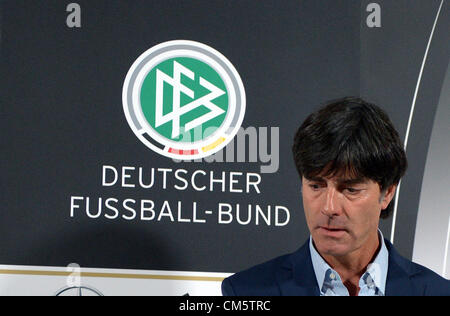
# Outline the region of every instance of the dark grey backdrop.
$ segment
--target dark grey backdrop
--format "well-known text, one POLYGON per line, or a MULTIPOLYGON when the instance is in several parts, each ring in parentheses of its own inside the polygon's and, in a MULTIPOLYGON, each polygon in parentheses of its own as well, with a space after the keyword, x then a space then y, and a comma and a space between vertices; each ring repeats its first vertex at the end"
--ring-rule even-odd
MULTIPOLYGON (((69 1, 2 1, 0 9, 1 23, 1 157, 0 264, 62 266, 75 262, 84 267, 233 272, 298 248, 309 236, 301 207, 300 185, 289 151, 296 128, 323 101, 347 95, 361 95, 385 108, 404 139, 413 96, 428 40, 441 1, 377 1, 381 6, 382 28, 369 28, 365 25, 367 1, 268 1, 231 0, 227 1, 118 1, 114 0, 76 1, 82 8, 82 28, 73 30, 66 26, 66 7, 69 1), (278 173, 262 175, 261 194, 203 193, 192 191, 101 188, 101 165, 198 169, 224 171, 259 172, 259 163, 175 163, 150 151, 134 136, 124 117, 121 100, 123 80, 133 61, 143 52, 156 44, 175 39, 186 39, 201 42, 218 50, 232 62, 242 78, 247 96, 247 109, 243 127, 280 127, 280 167, 278 173), (85 216, 69 217, 70 196, 85 196, 184 201, 188 204, 195 200, 206 210, 219 202, 282 205, 289 207, 291 218, 289 225, 282 227, 172 223, 162 223, 99 219, 89 219, 85 216)), ((446 1, 436 28, 418 97, 407 152, 411 166, 401 187, 395 238, 395 245, 402 254, 411 259, 420 188, 433 119, 449 56, 449 5, 446 1)), ((381 223, 382 234, 390 238, 392 219, 381 223)))

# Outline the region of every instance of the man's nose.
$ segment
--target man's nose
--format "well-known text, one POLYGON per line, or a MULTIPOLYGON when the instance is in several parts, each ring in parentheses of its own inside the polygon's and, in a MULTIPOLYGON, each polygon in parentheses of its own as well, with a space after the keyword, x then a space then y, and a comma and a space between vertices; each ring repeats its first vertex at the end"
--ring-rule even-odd
POLYGON ((341 214, 342 212, 339 199, 339 192, 334 188, 328 188, 326 194, 326 199, 325 204, 323 208, 323 214, 329 217, 337 216, 341 214))

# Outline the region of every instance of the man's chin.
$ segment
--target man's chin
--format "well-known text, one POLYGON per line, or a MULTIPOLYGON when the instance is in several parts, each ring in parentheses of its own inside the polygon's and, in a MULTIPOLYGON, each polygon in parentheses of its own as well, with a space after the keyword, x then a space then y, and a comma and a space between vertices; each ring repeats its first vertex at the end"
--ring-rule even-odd
POLYGON ((316 248, 321 255, 340 256, 346 255, 350 251, 349 246, 349 241, 344 238, 340 239, 323 237, 324 236, 319 236, 315 238, 313 237, 314 243, 316 248))

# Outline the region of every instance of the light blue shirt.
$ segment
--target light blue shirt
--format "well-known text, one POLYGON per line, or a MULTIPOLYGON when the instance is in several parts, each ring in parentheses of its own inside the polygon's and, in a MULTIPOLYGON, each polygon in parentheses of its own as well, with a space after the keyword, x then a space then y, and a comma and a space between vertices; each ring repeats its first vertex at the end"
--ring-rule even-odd
MULTIPOLYGON (((385 244, 383 236, 380 230, 378 230, 381 248, 373 262, 368 265, 366 271, 361 277, 359 281, 359 296, 384 296, 388 269, 388 262, 389 254, 385 244)), ((316 277, 319 287, 321 296, 349 296, 349 292, 343 283, 338 273, 329 266, 316 250, 311 237, 310 238, 310 250, 312 262, 316 277)))

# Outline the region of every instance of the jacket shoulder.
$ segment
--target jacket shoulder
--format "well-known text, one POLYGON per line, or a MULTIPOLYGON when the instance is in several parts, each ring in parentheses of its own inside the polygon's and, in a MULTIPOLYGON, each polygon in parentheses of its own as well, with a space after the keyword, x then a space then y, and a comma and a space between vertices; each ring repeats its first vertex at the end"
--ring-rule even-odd
POLYGON ((283 264, 291 254, 287 254, 257 265, 243 271, 237 273, 225 279, 222 283, 222 294, 225 296, 275 296, 280 295, 280 291, 278 285, 276 276, 278 271, 280 270, 283 264))
POLYGON ((430 296, 450 296, 450 281, 444 278, 433 271, 419 264, 412 262, 412 264, 416 272, 416 273, 411 276, 411 280, 418 285, 424 289, 423 295, 430 296))
POLYGON ((416 290, 414 295, 429 296, 450 296, 450 280, 447 280, 430 269, 417 263, 411 261, 403 257, 398 253, 390 242, 385 240, 387 246, 390 254, 393 258, 393 260, 406 274, 416 290))

